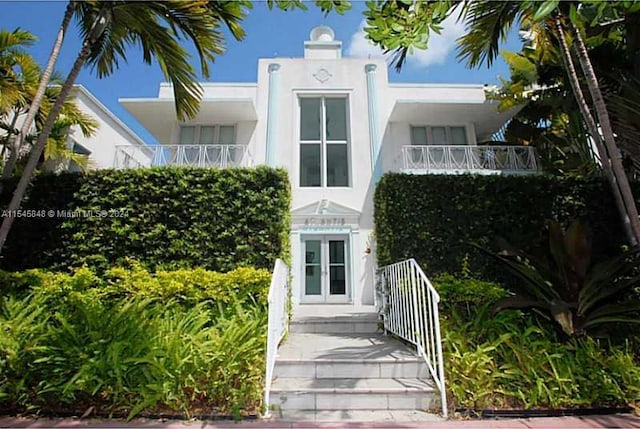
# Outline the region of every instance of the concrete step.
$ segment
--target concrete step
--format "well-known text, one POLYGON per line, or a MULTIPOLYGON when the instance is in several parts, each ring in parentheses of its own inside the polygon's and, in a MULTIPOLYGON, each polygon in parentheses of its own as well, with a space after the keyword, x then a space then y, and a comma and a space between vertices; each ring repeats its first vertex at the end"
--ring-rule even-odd
POLYGON ((381 379, 365 379, 353 378, 331 379, 298 378, 294 379, 276 379, 272 386, 271 393, 272 403, 276 409, 285 410, 421 410, 435 408, 439 400, 439 396, 434 388, 425 381, 413 378, 381 379))
POLYGON ((293 307, 293 318, 290 327, 290 333, 376 333, 379 329, 379 318, 374 306, 334 305, 310 305, 306 304, 293 307))
MULTIPOLYGON (((337 424, 330 427, 344 427, 346 422, 353 422, 359 426, 355 427, 367 427, 361 423, 367 422, 374 424, 378 427, 382 424, 388 423, 390 427, 397 427, 399 422, 405 423, 410 422, 419 422, 422 424, 431 424, 433 428, 441 424, 446 420, 437 414, 416 410, 321 410, 317 411, 313 410, 280 410, 272 415, 281 422, 295 422, 298 427, 303 427, 306 422, 334 422, 337 424)), ((410 427, 419 427, 414 425, 410 425, 410 427)))
POLYGON ((293 378, 340 379, 346 377, 357 379, 411 378, 428 378, 428 371, 423 361, 418 358, 398 360, 400 359, 389 359, 347 360, 334 359, 298 360, 278 359, 274 369, 274 376, 285 379, 293 378))
POLYGON ((296 319, 292 320, 290 327, 290 333, 375 333, 380 331, 381 329, 377 315, 374 314, 370 315, 366 314, 359 317, 349 316, 339 316, 331 318, 325 317, 312 317, 296 319))

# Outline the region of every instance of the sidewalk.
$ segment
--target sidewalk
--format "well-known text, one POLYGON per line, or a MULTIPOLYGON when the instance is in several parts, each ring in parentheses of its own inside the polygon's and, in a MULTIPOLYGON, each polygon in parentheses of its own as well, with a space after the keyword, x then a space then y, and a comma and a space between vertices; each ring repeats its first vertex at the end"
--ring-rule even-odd
POLYGON ((535 428, 557 428, 561 429, 582 428, 640 428, 640 418, 627 414, 613 415, 519 419, 467 420, 455 420, 431 422, 387 422, 383 423, 367 422, 302 422, 267 421, 261 420, 236 422, 230 421, 189 421, 136 419, 129 422, 123 420, 73 419, 32 419, 4 417, 0 418, 0 428, 112 428, 168 428, 175 429, 234 428, 238 429, 315 428, 321 429, 326 428, 439 428, 449 429, 460 428, 466 429, 485 428, 512 428, 516 429, 535 428))

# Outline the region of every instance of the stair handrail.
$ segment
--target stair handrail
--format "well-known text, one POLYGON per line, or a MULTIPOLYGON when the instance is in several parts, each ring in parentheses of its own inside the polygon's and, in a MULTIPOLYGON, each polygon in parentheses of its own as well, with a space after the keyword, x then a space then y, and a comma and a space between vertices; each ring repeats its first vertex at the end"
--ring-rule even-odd
POLYGON ((277 259, 274 265, 268 296, 268 314, 266 363, 264 397, 264 417, 270 417, 270 393, 278 346, 282 340, 287 330, 288 322, 287 304, 289 299, 289 268, 281 259, 277 259))
POLYGON ((390 333, 416 346, 418 355, 423 358, 441 396, 442 416, 447 417, 447 407, 442 347, 438 306, 440 296, 416 261, 413 258, 379 268, 379 277, 382 300, 381 313, 383 317, 385 334, 390 333))

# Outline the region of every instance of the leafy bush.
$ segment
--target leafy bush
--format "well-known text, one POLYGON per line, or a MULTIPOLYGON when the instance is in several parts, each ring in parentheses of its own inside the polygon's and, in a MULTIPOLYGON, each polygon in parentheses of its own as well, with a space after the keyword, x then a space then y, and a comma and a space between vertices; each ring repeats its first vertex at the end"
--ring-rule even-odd
POLYGON ((494 302, 499 299, 505 297, 507 293, 505 289, 497 283, 485 281, 470 277, 462 277, 450 274, 444 273, 435 277, 432 282, 440 296, 440 305, 446 313, 456 310, 465 310, 470 314, 478 306, 487 303, 494 302))
POLYGON ((500 264, 516 276, 518 281, 512 282, 509 288, 515 293, 496 302, 496 309, 513 308, 525 308, 534 309, 558 323, 566 334, 572 336, 583 336, 588 330, 591 334, 596 329, 602 329, 614 323, 640 324, 640 301, 632 296, 635 287, 640 286, 640 277, 637 273, 640 252, 636 249, 604 261, 592 261, 589 229, 585 223, 576 220, 564 231, 558 222, 552 221, 549 225, 549 242, 546 259, 536 259, 506 244, 498 254, 482 249, 500 264))
MULTIPOLYGON (((623 229, 608 184, 601 179, 567 179, 543 176, 528 176, 514 177, 466 175, 461 176, 385 174, 377 187, 375 195, 375 222, 378 262, 380 266, 415 257, 429 277, 442 273, 457 273, 466 258, 469 262, 469 269, 474 275, 485 280, 504 280, 504 270, 468 243, 474 242, 486 247, 496 236, 502 236, 515 246, 526 251, 541 247, 546 241, 545 223, 547 219, 566 220, 580 218, 587 220, 593 229, 593 247, 597 252, 596 258, 618 254, 624 241, 623 229)), ((634 195, 640 196, 640 183, 634 183, 634 195)))
POLYGON ((640 399, 640 360, 626 347, 618 348, 608 347, 589 338, 575 339, 567 343, 558 342, 553 331, 517 310, 506 311, 493 315, 489 303, 478 307, 471 320, 455 313, 445 318, 442 325, 448 393, 454 407, 478 409, 509 408, 563 408, 599 406, 624 406, 640 399))
POLYGON ((266 322, 266 312, 258 309, 246 310, 239 305, 231 305, 232 313, 225 315, 201 303, 188 309, 170 302, 135 299, 116 300, 107 305, 101 301, 71 299, 62 306, 45 306, 46 311, 38 311, 38 304, 28 299, 2 301, 3 312, 0 318, 0 355, 2 384, 0 388, 0 403, 5 409, 56 412, 63 410, 81 413, 93 406, 97 413, 123 413, 132 417, 143 411, 158 413, 175 412, 212 414, 250 413, 259 410, 263 381, 266 322), (16 314, 31 315, 29 320, 12 318, 16 314), (20 330, 5 329, 18 323, 24 328, 20 330), (31 334, 26 340, 22 335, 25 331, 31 334))
POLYGON ((148 272, 135 263, 128 268, 113 268, 100 277, 86 266, 71 273, 53 273, 37 270, 21 273, 4 273, 0 275, 3 291, 13 290, 0 301, 0 406, 12 411, 83 412, 91 407, 98 413, 123 413, 132 417, 142 412, 200 414, 240 414, 257 412, 261 404, 265 353, 267 313, 266 302, 270 274, 267 270, 241 268, 222 274, 201 269, 148 272), (21 282, 21 289, 8 287, 13 278, 21 282))
MULTIPOLYGON (((262 167, 251 169, 207 169, 162 167, 149 169, 125 170, 102 170, 83 175, 71 174, 37 176, 22 208, 26 210, 37 210, 44 217, 21 217, 17 219, 7 241, 0 264, 3 269, 15 271, 31 268, 48 268, 55 269, 87 265, 102 270, 123 263, 126 258, 134 258, 148 268, 188 268, 197 266, 217 271, 228 271, 239 266, 252 266, 271 269, 276 258, 289 258, 289 211, 290 197, 289 182, 285 171, 262 167), (77 217, 61 217, 62 212, 77 213, 77 217), (56 212, 52 218, 48 211, 56 212)), ((16 184, 12 181, 7 183, 0 198, 0 203, 6 205, 16 184)))
POLYGON ((226 273, 220 273, 198 268, 189 270, 181 269, 170 271, 161 270, 151 273, 137 263, 129 261, 128 267, 116 267, 109 269, 101 276, 88 267, 77 268, 70 273, 60 272, 51 272, 36 269, 13 273, 0 271, 0 288, 3 292, 24 297, 28 294, 44 295, 49 299, 64 301, 74 297, 85 300, 96 300, 128 298, 174 300, 178 303, 194 305, 205 300, 225 305, 238 302, 243 303, 265 305, 271 278, 270 270, 241 267, 226 273))

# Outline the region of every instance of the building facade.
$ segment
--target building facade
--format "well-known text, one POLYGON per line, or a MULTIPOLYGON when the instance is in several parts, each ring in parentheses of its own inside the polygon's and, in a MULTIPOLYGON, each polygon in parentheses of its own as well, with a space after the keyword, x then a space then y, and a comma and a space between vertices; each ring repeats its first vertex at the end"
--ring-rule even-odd
MULTIPOLYGON (((187 122, 177 122, 172 87, 161 83, 158 97, 150 99, 120 99, 121 103, 158 139, 160 145, 147 147, 151 152, 149 162, 154 165, 170 164, 211 167, 266 165, 285 168, 289 172, 292 190, 291 235, 294 303, 344 303, 367 305, 374 303, 375 240, 373 233, 373 193, 377 182, 384 172, 392 171, 419 174, 435 173, 456 174, 469 172, 487 174, 535 172, 535 157, 531 148, 487 145, 493 135, 515 112, 498 112, 496 103, 488 100, 484 85, 389 84, 385 60, 343 58, 341 42, 334 39, 333 31, 327 27, 316 27, 304 45, 304 57, 259 59, 257 83, 203 83, 204 95, 198 116, 187 122)), ((114 166, 120 168, 139 166, 141 148, 129 146, 118 149, 114 166)))

